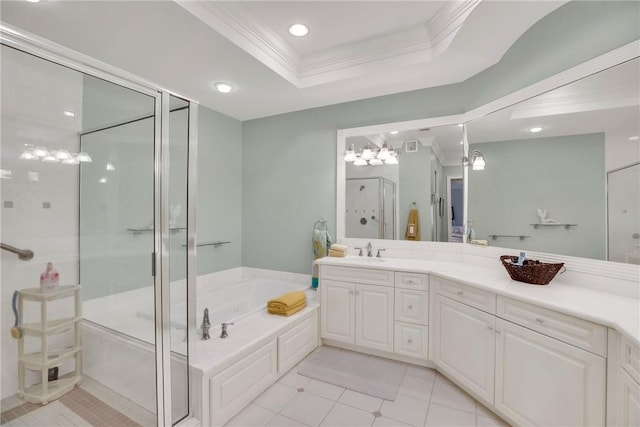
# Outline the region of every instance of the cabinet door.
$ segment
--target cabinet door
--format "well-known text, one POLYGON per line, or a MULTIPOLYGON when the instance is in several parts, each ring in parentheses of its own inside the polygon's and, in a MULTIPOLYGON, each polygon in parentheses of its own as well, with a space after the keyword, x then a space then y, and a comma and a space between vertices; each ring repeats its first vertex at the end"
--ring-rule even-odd
POLYGON ((488 401, 493 402, 494 398, 495 335, 494 333, 495 317, 491 315, 443 296, 436 294, 434 308, 434 322, 431 326, 431 332, 432 340, 429 347, 433 349, 432 359, 443 371, 488 401))
POLYGON ((617 395, 617 413, 618 425, 622 427, 640 426, 640 384, 634 381, 628 373, 620 368, 618 377, 619 381, 619 391, 617 395))
POLYGON ((394 295, 394 288, 390 287, 356 284, 356 320, 355 343, 359 345, 386 351, 393 351, 393 331, 394 323, 393 319, 394 295))
POLYGON ((496 325, 496 384, 495 407, 520 426, 584 426, 605 425, 605 359, 597 355, 498 318, 496 325))
POLYGON ((321 334, 323 338, 331 339, 351 343, 355 342, 354 330, 355 312, 354 314, 355 296, 355 284, 349 283, 326 280, 322 280, 320 284, 321 298, 321 334))
POLYGON ((428 292, 395 288, 395 320, 399 321, 424 325, 428 325, 428 292))

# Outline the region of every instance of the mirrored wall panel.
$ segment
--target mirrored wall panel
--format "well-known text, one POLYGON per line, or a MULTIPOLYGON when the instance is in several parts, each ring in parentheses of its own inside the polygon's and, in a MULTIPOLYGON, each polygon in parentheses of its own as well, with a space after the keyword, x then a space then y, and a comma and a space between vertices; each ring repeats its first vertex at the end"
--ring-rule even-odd
POLYGON ((468 209, 469 237, 494 246, 575 256, 595 259, 639 263, 640 233, 638 163, 640 159, 640 89, 639 85, 640 65, 635 59, 478 119, 467 124, 468 150, 468 209))
POLYGON ((344 156, 345 168, 345 238, 388 239, 415 241, 462 241, 463 218, 462 181, 462 127, 455 125, 404 131, 389 130, 385 133, 350 137, 346 139, 344 156))

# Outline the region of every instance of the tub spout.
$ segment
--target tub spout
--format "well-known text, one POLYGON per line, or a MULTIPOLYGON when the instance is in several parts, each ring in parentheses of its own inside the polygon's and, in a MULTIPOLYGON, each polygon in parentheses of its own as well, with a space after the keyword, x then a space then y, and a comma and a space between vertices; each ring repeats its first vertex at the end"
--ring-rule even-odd
POLYGON ((234 323, 232 322, 226 322, 228 323, 223 323, 221 324, 222 328, 220 338, 226 338, 228 337, 227 326, 234 325, 234 323))
POLYGON ((208 308, 205 308, 204 313, 203 319, 201 327, 202 335, 202 340, 206 340, 210 339, 209 330, 211 326, 209 319, 209 315, 208 308))

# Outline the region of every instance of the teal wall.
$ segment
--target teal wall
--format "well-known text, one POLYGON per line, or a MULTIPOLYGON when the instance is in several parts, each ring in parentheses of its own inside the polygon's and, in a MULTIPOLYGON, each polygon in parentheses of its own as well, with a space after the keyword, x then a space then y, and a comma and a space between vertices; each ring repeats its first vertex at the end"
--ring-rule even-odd
POLYGON ((537 23, 515 43, 498 64, 460 84, 415 91, 307 110, 243 122, 242 185, 242 265, 309 274, 311 267, 311 232, 315 221, 322 217, 328 218, 330 230, 335 231, 336 187, 335 172, 336 133, 338 129, 461 113, 640 38, 638 2, 605 2, 576 1, 563 6, 537 23))
POLYGON ((199 243, 214 241, 228 241, 232 243, 220 247, 206 246, 197 248, 198 259, 197 266, 198 275, 241 266, 242 262, 241 254, 242 228, 241 216, 242 202, 242 122, 204 107, 200 106, 198 121, 198 162, 197 166, 198 182, 197 226, 199 243))
POLYGON ((488 163, 484 171, 469 171, 469 194, 468 219, 473 221, 476 238, 490 240, 490 245, 598 259, 606 259, 606 201, 605 196, 604 133, 471 144, 469 150, 479 149, 488 163), (578 224, 569 230, 559 226, 533 228, 531 224, 538 223, 537 208, 549 210, 547 218, 552 218, 561 223, 578 224), (489 234, 518 235, 532 236, 522 241, 511 238, 503 238, 494 242, 489 238, 489 234))

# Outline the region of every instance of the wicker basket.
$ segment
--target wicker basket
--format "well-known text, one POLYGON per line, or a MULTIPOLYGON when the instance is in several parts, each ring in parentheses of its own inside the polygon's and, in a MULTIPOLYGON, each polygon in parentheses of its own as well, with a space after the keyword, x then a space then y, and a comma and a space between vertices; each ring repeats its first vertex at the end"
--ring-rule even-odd
POLYGON ((546 285, 551 281, 564 265, 564 263, 543 263, 539 261, 529 260, 525 260, 522 266, 513 264, 518 261, 518 256, 505 255, 500 257, 500 261, 507 271, 512 279, 514 280, 531 284, 542 285, 546 285))

